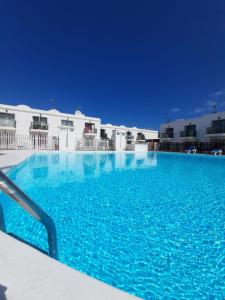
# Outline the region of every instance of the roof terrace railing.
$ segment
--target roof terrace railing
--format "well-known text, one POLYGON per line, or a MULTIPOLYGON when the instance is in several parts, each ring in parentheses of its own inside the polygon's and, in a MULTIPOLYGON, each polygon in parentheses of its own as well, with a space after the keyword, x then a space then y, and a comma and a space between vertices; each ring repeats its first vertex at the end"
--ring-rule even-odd
MULTIPOLYGON (((0 189, 13 200, 18 204, 35 219, 44 225, 47 231, 48 239, 48 244, 49 248, 48 255, 53 258, 57 259, 58 255, 57 244, 57 239, 55 226, 53 220, 20 189, 0 170, 0 189)), ((4 230, 4 219, 3 210, 1 209, 0 213, 0 217, 2 221, 0 229, 4 230)))

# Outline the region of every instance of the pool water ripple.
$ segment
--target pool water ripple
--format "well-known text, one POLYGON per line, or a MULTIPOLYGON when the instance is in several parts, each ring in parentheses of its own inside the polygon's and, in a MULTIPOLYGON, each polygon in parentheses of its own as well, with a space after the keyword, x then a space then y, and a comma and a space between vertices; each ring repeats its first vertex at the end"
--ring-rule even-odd
MULTIPOLYGON (((186 155, 159 153, 112 153, 47 153, 34 155, 20 166, 9 172, 9 176, 55 220, 59 246, 59 260, 64 263, 93 277, 145 299, 225 299, 225 159, 194 155, 186 155)), ((47 249, 46 234, 44 228, 25 213, 6 197, 1 195, 0 202, 3 206, 6 217, 7 230, 15 233, 38 246, 47 249)))

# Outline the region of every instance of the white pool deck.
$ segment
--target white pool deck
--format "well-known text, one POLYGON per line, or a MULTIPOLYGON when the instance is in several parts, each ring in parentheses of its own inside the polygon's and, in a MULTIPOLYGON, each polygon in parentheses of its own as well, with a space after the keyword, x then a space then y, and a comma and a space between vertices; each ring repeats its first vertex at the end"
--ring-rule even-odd
MULTIPOLYGON (((0 300, 89 300, 125 300, 138 299, 138 298, 106 284, 100 281, 79 272, 57 261, 52 259, 46 255, 0 231, 0 300)), ((6 170, 13 166, 17 165, 30 156, 34 152, 28 151, 20 151, 10 151, 0 156, 0 169, 6 170)))
POLYGON ((20 163, 26 159, 32 154, 34 153, 34 152, 27 150, 11 150, 9 151, 0 151, 0 169, 9 169, 14 166, 20 163))

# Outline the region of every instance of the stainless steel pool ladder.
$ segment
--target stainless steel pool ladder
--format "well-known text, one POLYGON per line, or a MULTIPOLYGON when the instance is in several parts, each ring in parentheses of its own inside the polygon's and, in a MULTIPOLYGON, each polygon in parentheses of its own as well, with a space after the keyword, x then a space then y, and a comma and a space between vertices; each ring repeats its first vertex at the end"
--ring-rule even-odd
MULTIPOLYGON (((53 220, 20 189, 0 170, 0 190, 1 190, 19 205, 34 218, 44 225, 47 231, 48 239, 48 244, 49 248, 48 255, 53 258, 57 259, 58 255, 57 244, 57 239, 55 226, 53 220)), ((3 210, 0 206, 0 230, 5 231, 5 227, 4 214, 3 210)))

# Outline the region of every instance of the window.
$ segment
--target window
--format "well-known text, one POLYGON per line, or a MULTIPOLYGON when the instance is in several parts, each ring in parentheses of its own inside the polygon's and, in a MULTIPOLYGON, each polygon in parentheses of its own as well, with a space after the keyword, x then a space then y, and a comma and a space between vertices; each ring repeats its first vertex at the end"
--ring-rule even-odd
POLYGON ((13 127, 15 128, 16 126, 15 115, 13 114, 4 113, 0 113, 0 126, 5 127, 13 127))
POLYGON ((61 126, 64 126, 73 127, 73 121, 65 120, 61 120, 61 126))
POLYGON ((97 134, 97 128, 96 130, 95 125, 94 123, 86 122, 85 123, 84 133, 87 134, 91 133, 92 134, 97 134))
POLYGON ((103 139, 107 139, 107 134, 105 129, 101 129, 100 132, 100 137, 103 139))
POLYGON ((212 122, 212 126, 216 128, 225 128, 225 119, 220 119, 222 120, 215 120, 212 122))
POLYGON ((14 114, 4 113, 0 112, 0 119, 4 119, 13 120, 15 119, 15 115, 14 114))
POLYGON ((47 119, 46 117, 38 116, 33 116, 33 122, 31 124, 31 129, 35 129, 35 130, 37 129, 40 130, 38 129, 43 130, 48 130, 48 126, 47 119))
POLYGON ((173 128, 167 128, 166 131, 167 134, 172 136, 173 134, 173 128))
POLYGON ((165 132, 164 137, 169 138, 173 138, 173 128, 169 127, 167 128, 166 128, 165 132))
POLYGON ((42 123, 47 124, 47 118, 45 117, 33 116, 33 122, 36 123, 42 123))
POLYGON ((93 123, 89 123, 85 122, 85 128, 90 129, 91 130, 95 128, 95 124, 93 123))
POLYGON ((139 132, 137 135, 137 140, 145 140, 145 135, 143 133, 139 132))
POLYGON ((189 136, 196 136, 196 125, 189 125, 187 126, 186 127, 186 134, 187 138, 189 136))

